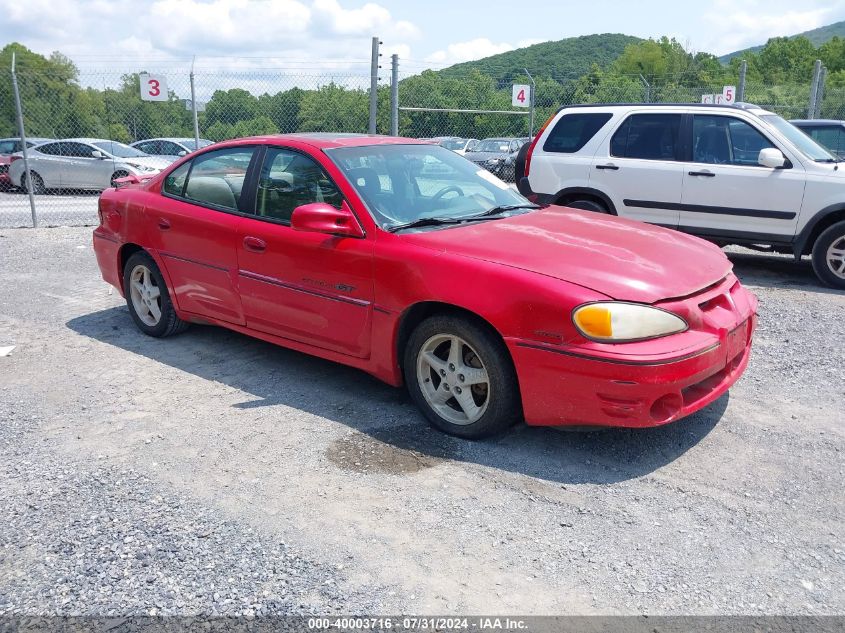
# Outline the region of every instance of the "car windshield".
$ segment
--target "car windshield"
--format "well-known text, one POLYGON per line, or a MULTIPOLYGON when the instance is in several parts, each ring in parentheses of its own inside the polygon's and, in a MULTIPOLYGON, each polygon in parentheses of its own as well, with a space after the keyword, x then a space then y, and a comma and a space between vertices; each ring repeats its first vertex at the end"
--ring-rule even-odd
POLYGON ((506 153, 509 152, 510 144, 510 139, 488 139, 481 142, 472 150, 478 152, 502 152, 506 153))
POLYGON ((439 144, 440 146, 452 151, 463 149, 467 141, 463 139, 443 139, 439 144))
POLYGON ((96 142, 92 144, 102 150, 115 157, 122 158, 144 157, 149 155, 143 152, 142 152, 137 149, 121 143, 112 141, 105 141, 103 142, 96 142))
POLYGON ((836 158, 829 152, 807 135, 792 124, 777 115, 763 115, 759 118, 786 137, 799 151, 812 160, 816 162, 836 162, 836 158))
MULTIPOLYGON (((444 148, 427 144, 381 145, 327 149, 327 153, 362 197, 374 218, 382 228, 389 228, 429 218, 447 219, 460 219, 478 215, 500 207, 515 205, 535 206, 501 180, 462 157, 444 148)), ((520 209, 511 213, 523 213, 526 209, 520 209)))
MULTIPOLYGON (((182 139, 178 142, 184 146, 191 151, 193 151, 197 149, 196 141, 193 139, 182 139)), ((212 144, 214 142, 200 138, 199 143, 199 148, 203 148, 212 144)))

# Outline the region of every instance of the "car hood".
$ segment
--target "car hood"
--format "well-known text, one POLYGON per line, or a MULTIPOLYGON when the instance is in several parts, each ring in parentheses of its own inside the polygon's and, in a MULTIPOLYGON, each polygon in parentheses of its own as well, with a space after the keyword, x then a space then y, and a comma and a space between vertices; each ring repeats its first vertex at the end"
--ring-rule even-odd
POLYGON ((115 161, 130 164, 137 164, 158 169, 163 169, 171 164, 174 160, 156 156, 147 156, 145 157, 140 157, 124 158, 122 159, 116 158, 115 161))
POLYGON ((465 154, 465 158, 466 158, 474 162, 482 162, 494 158, 503 158, 507 157, 508 153, 498 152, 470 152, 465 154))
POLYGON ((456 227, 402 235, 408 242, 455 254, 509 266, 552 277, 586 287, 618 300, 648 303, 690 295, 723 279, 731 270, 732 264, 718 247, 703 240, 664 228, 596 213, 553 206, 514 217, 467 224, 456 227))

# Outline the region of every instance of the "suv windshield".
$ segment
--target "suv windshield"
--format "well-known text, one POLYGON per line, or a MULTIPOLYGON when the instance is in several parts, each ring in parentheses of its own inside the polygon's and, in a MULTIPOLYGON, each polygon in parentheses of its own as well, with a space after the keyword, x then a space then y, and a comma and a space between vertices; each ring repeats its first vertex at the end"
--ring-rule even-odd
POLYGON ((110 141, 93 143, 96 147, 106 152, 115 157, 121 158, 144 157, 149 155, 147 154, 127 145, 118 142, 110 141))
POLYGON ((759 117, 766 123, 786 137, 799 151, 812 160, 816 162, 836 162, 836 160, 831 154, 803 132, 793 125, 777 115, 763 115, 759 117))
MULTIPOLYGON (((428 218, 449 219, 460 219, 478 215, 499 207, 519 206, 536 207, 532 203, 490 173, 451 151, 441 147, 427 144, 392 144, 328 149, 326 153, 336 164, 363 199, 377 223, 383 228, 395 227, 428 218)), ((506 210, 495 218, 527 211, 521 208, 506 210)))

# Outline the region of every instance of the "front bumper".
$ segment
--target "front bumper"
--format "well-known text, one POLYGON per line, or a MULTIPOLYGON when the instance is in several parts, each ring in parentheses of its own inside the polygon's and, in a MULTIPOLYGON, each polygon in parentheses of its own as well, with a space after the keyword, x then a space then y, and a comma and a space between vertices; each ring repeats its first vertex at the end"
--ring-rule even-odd
MULTIPOLYGON (((695 348, 651 355, 599 354, 599 350, 513 339, 506 339, 517 369, 526 423, 533 425, 559 426, 564 425, 589 426, 646 427, 666 424, 686 416, 710 404, 726 392, 743 373, 749 362, 753 333, 756 327, 756 298, 731 277, 708 293, 675 302, 698 308, 702 320, 695 326, 699 331, 689 333, 698 343, 695 348)), ((684 312, 676 304, 676 312, 684 312)))

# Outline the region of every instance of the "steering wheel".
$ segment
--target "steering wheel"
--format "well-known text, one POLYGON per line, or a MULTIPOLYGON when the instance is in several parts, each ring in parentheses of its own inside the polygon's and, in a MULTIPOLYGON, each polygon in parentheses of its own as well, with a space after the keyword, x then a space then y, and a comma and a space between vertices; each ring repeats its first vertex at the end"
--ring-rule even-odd
POLYGON ((453 191, 457 193, 462 197, 465 195, 463 191, 459 186, 455 185, 451 185, 441 189, 430 199, 434 202, 438 201, 444 196, 448 193, 453 191))

